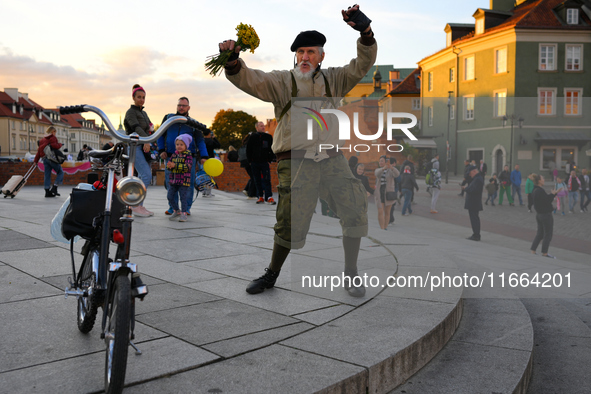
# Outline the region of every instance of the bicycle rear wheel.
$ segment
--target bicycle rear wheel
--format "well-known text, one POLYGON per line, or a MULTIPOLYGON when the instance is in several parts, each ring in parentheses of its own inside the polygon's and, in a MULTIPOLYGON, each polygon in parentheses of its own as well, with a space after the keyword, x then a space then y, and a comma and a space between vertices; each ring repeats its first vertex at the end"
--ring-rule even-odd
POLYGON ((114 282, 112 293, 112 300, 107 321, 105 340, 107 346, 105 364, 105 392, 108 394, 121 393, 124 385, 126 369, 128 349, 130 339, 131 301, 130 281, 128 277, 124 275, 119 275, 114 282))
POLYGON ((80 289, 84 291, 85 295, 78 297, 77 304, 77 323, 79 330, 83 333, 87 333, 91 331, 95 322, 100 298, 96 291, 96 277, 97 273, 93 271, 93 260, 94 258, 98 259, 98 254, 96 250, 90 250, 85 256, 78 275, 78 284, 80 289))

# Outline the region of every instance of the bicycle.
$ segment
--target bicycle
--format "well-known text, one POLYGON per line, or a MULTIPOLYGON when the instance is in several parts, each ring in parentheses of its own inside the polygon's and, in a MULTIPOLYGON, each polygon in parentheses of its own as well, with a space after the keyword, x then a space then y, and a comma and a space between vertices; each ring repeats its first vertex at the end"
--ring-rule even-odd
POLYGON ((87 105, 58 108, 61 114, 92 112, 100 116, 111 135, 121 141, 108 150, 91 150, 89 154, 93 170, 102 170, 102 176, 94 185, 96 190, 73 189, 70 204, 63 219, 62 232, 65 238, 69 240, 73 276, 68 278, 69 286, 65 290, 65 297, 72 296, 77 297, 77 326, 82 333, 89 333, 94 326, 99 306, 103 309, 100 338, 106 343, 105 371, 105 392, 109 394, 123 392, 129 346, 133 347, 138 355, 142 353, 134 343, 135 313, 135 299, 143 300, 149 291, 137 272, 137 265, 129 261, 133 217, 131 207, 140 205, 146 197, 146 188, 140 178, 134 176, 135 149, 138 145, 155 141, 174 123, 197 124, 193 119, 180 116, 171 117, 153 134, 147 137, 141 137, 137 134, 125 135, 117 131, 101 109, 87 105), (83 259, 80 268, 76 273, 73 245, 76 234, 86 240, 82 250, 83 259), (118 246, 113 259, 108 256, 111 241, 118 246), (126 163, 127 175, 122 177, 126 163))

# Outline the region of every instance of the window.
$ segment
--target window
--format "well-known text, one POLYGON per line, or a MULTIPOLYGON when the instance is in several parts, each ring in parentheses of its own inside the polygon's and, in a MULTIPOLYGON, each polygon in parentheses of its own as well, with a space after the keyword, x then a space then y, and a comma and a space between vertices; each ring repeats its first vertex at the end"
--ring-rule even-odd
POLYGON ((474 79, 474 56, 471 56, 464 58, 464 79, 465 81, 474 79))
POLYGON ((542 169, 553 169, 556 165, 557 150, 555 149, 549 148, 546 148, 542 149, 542 169))
POLYGON ((496 49, 495 52, 495 73, 497 74, 502 73, 506 73, 507 71, 507 49, 506 47, 504 48, 496 49))
POLYGON ((575 162, 576 164, 575 157, 575 153, 576 149, 574 148, 570 148, 562 147, 560 150, 560 161, 561 159, 560 166, 562 168, 566 168, 566 164, 575 162))
POLYGON ((432 127, 433 125, 433 107, 428 107, 428 123, 429 127, 432 127))
POLYGON ((506 89, 501 91, 496 91, 493 93, 494 97, 494 117, 502 117, 506 115, 506 101, 507 93, 506 89))
POLYGON ((579 16, 579 10, 577 9, 567 9, 567 24, 574 25, 574 24, 578 24, 579 16))
POLYGON ((582 70, 582 55, 583 45, 572 45, 566 44, 566 52, 565 69, 568 71, 578 71, 582 70))
POLYGON ((469 95, 471 96, 464 96, 464 119, 467 120, 473 120, 474 118, 474 103, 475 99, 474 95, 469 95))
POLYGON ((475 25, 475 33, 476 35, 484 33, 485 29, 484 18, 480 18, 476 20, 475 25))
POLYGON ((555 115, 555 107, 556 89, 546 88, 538 88, 538 115, 555 115))
POLYGON ((420 110, 421 108, 421 103, 420 98, 413 98, 412 101, 412 110, 420 110))
POLYGON ((449 114, 449 118, 450 120, 454 120, 455 118, 455 104, 451 104, 449 108, 450 113, 449 114))
POLYGON ((26 137, 21 136, 19 139, 20 145, 20 150, 26 150, 27 148, 27 144, 26 137))
POLYGON ((12 149, 15 150, 16 150, 16 135, 14 134, 11 135, 12 149))
POLYGON ((453 67, 449 69, 449 81, 450 83, 455 81, 455 68, 453 67))
POLYGON ((580 102, 582 95, 582 89, 565 89, 564 95, 565 97, 565 115, 581 115, 581 111, 582 107, 580 106, 580 102))
POLYGON ((15 122, 16 121, 12 121, 12 129, 15 130, 16 129, 15 122))
POLYGON ((433 91, 433 72, 429 72, 428 75, 428 91, 433 91))
POLYGON ((539 57, 539 70, 551 71, 556 69, 555 65, 555 61, 556 45, 554 44, 540 44, 539 57))

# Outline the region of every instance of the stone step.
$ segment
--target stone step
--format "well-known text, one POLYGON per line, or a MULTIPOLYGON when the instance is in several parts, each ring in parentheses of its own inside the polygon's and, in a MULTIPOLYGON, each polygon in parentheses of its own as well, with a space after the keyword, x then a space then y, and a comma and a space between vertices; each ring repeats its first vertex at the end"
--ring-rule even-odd
POLYGON ((524 304, 530 314, 534 331, 534 339, 533 372, 528 394, 543 393, 589 393, 591 389, 591 376, 588 369, 591 364, 591 330, 589 326, 590 314, 588 309, 591 299, 523 299, 524 304))
POLYGON ((469 298, 464 300, 464 313, 456 334, 430 363, 390 393, 421 394, 440 393, 525 393, 527 388, 532 369, 533 333, 532 325, 526 309, 519 299, 469 298))

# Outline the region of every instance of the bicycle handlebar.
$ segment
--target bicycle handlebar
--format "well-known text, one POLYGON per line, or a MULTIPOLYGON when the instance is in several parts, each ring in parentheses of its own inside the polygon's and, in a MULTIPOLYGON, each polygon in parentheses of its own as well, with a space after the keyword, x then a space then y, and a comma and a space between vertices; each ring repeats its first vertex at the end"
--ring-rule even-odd
POLYGON ((108 118, 103 111, 96 107, 88 105, 78 105, 74 106, 58 107, 60 114, 70 114, 86 112, 92 112, 98 115, 103 121, 111 135, 118 140, 125 142, 136 142, 139 144, 151 143, 155 141, 171 126, 176 123, 186 123, 191 127, 197 128, 198 126, 205 127, 205 126, 191 118, 180 116, 174 116, 166 120, 152 135, 145 137, 141 137, 135 132, 129 135, 123 134, 116 130, 108 118))

